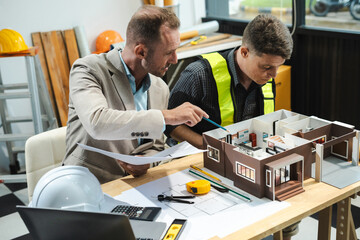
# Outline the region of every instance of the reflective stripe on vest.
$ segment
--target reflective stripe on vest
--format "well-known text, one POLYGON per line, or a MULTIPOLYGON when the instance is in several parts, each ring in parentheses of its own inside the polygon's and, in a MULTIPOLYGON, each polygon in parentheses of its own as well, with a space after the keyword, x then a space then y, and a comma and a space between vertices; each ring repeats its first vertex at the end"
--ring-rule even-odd
POLYGON ((231 77, 228 70, 226 61, 219 53, 215 52, 216 53, 203 54, 202 57, 207 59, 212 69, 213 76, 215 80, 217 88, 218 96, 218 101, 220 110, 221 120, 221 126, 225 126, 233 124, 234 116, 234 108, 232 99, 231 94, 231 77))
POLYGON ((274 94, 272 88, 273 83, 273 79, 270 79, 266 84, 262 86, 262 91, 264 98, 264 114, 268 114, 269 113, 274 112, 275 108, 275 101, 274 94))
MULTIPOLYGON (((213 76, 217 85, 218 99, 221 117, 221 125, 225 126, 233 124, 234 116, 234 108, 233 101, 231 95, 231 77, 227 67, 227 63, 223 56, 216 52, 215 53, 203 54, 202 57, 208 61, 212 69, 213 76)), ((274 112, 275 108, 275 100, 272 86, 273 84, 273 79, 270 79, 266 84, 261 87, 264 98, 264 114, 274 112)))

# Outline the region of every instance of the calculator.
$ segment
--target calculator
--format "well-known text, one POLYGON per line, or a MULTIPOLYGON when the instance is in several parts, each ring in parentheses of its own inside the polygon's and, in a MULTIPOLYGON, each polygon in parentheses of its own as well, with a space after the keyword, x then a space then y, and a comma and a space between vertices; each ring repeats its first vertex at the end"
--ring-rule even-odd
POLYGON ((118 205, 110 212, 112 213, 116 213, 128 216, 130 220, 131 219, 138 220, 150 221, 154 221, 160 213, 161 209, 160 207, 144 207, 128 205, 118 205))

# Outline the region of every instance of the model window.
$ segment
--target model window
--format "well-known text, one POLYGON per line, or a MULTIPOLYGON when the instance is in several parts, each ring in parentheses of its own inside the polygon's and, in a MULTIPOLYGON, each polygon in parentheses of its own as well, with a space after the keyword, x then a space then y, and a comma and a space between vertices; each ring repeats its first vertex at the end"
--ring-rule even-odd
POLYGON ((210 159, 211 159, 217 162, 220 162, 219 150, 210 146, 209 144, 207 147, 208 150, 207 155, 210 159))
MULTIPOLYGON (((320 137, 315 139, 311 140, 313 143, 322 144, 326 142, 326 135, 324 135, 320 137)), ((317 150, 314 148, 312 148, 312 152, 314 152, 317 150)))
POLYGON ((312 140, 312 142, 319 144, 322 144, 326 142, 326 135, 324 135, 320 137, 312 140))
MULTIPOLYGON (((332 154, 342 158, 347 159, 348 157, 348 140, 344 140, 344 141, 337 144, 331 146, 331 152, 332 154)), ((338 137, 332 136, 332 139, 336 139, 338 137)))
POLYGON ((284 183, 288 182, 290 179, 290 165, 288 165, 284 167, 279 169, 275 170, 275 185, 277 186, 284 183))
POLYGON ((266 143, 266 138, 270 137, 269 136, 268 133, 264 132, 263 133, 263 142, 266 143))
POLYGON ((246 167, 242 166, 244 165, 239 165, 241 169, 240 174, 241 172, 241 175, 245 176, 246 174, 246 167))
POLYGON ((266 170, 266 186, 271 187, 271 171, 270 170, 266 170))
POLYGON ((255 183, 255 169, 249 167, 245 165, 238 162, 236 162, 236 174, 250 181, 255 183))

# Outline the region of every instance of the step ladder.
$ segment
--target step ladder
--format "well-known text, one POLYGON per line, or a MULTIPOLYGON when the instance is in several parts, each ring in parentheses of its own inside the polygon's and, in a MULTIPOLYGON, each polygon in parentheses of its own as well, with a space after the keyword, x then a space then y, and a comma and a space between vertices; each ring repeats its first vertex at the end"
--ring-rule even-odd
MULTIPOLYGON (((20 169, 19 162, 17 158, 18 153, 23 153, 25 149, 25 143, 21 146, 15 146, 15 141, 25 142, 31 136, 58 127, 58 124, 51 103, 50 98, 45 81, 39 58, 37 54, 37 49, 35 48, 25 54, 17 54, 1 55, 0 57, 24 57, 26 66, 28 82, 24 83, 10 84, 4 84, 1 74, 1 65, 0 68, 0 108, 1 126, 4 133, 0 133, 0 142, 5 142, 8 154, 10 173, 15 175, 20 169), (14 117, 9 116, 7 101, 9 99, 26 99, 26 98, 30 99, 32 116, 14 117), (33 122, 34 130, 33 134, 23 134, 13 133, 12 124, 20 123, 23 122, 33 122)), ((5 176, 0 176, 0 180, 6 178, 5 176)))

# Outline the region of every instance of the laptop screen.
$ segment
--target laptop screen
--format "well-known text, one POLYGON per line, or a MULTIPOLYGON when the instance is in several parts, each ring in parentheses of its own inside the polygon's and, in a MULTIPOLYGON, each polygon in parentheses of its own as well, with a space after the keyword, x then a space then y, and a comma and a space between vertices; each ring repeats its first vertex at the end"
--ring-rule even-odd
POLYGON ((123 215, 106 213, 90 212, 67 210, 40 208, 34 208, 23 206, 17 206, 18 211, 33 238, 41 240, 44 239, 48 240, 55 239, 82 239, 86 240, 93 239, 109 239, 136 240, 131 226, 128 217, 123 215))

